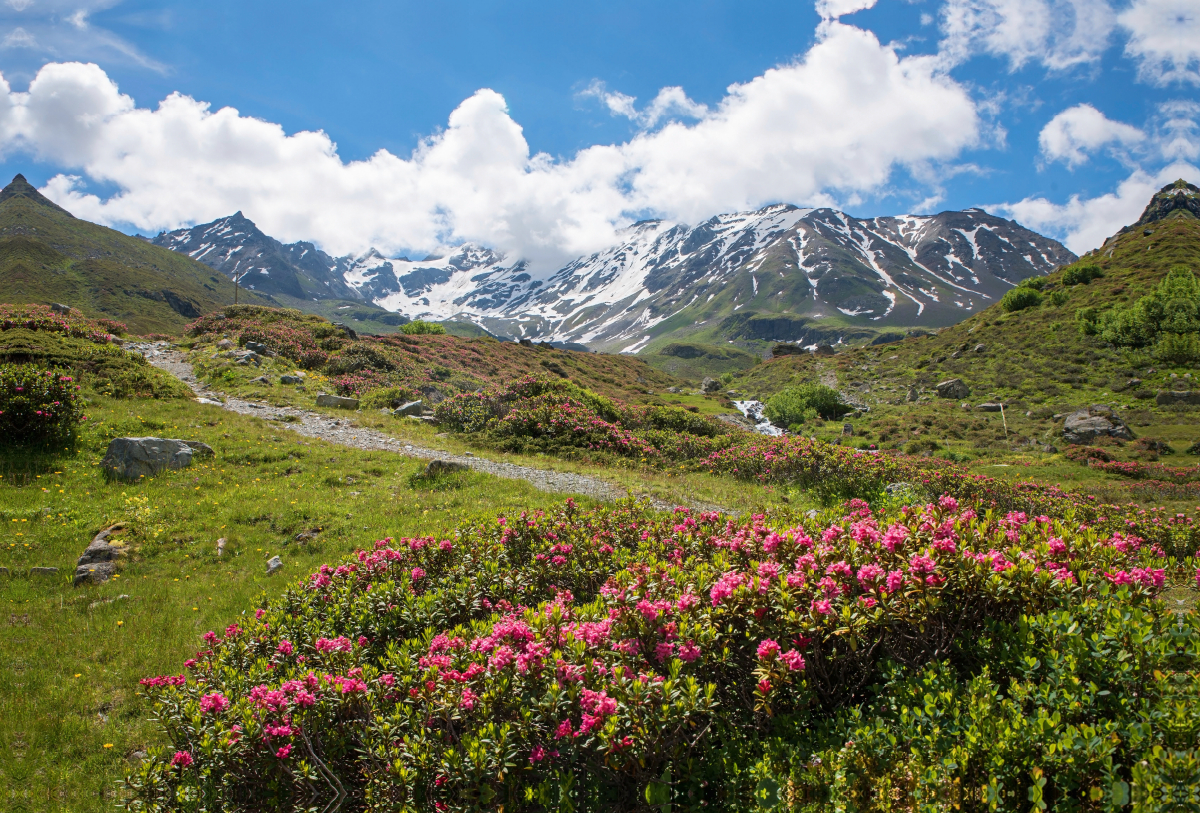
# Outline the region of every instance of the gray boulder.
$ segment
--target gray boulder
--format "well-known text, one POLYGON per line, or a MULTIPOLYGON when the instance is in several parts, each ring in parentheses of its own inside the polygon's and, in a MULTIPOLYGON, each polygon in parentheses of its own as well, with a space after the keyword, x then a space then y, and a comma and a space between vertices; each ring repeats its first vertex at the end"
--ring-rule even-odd
POLYGON ((304 379, 298 376, 292 375, 282 375, 280 378, 280 384, 287 385, 297 385, 302 383, 304 379))
POLYGON ((1157 393, 1155 400, 1156 404, 1160 406, 1183 405, 1200 405, 1200 391, 1161 391, 1157 393))
POLYGON ((420 416, 424 410, 424 402, 419 400, 408 402, 403 404, 392 413, 397 416, 420 416))
POLYGON ((979 353, 986 352, 987 346, 981 343, 982 344, 977 344, 974 348, 974 352, 979 353))
POLYGON ((255 353, 261 356, 270 357, 274 357, 278 355, 266 346, 258 342, 251 341, 247 341, 245 345, 246 349, 255 353))
POLYGON ((701 387, 701 392, 708 394, 717 392, 721 386, 719 382, 710 377, 705 377, 702 382, 701 387))
POLYGON ((111 562, 127 555, 126 545, 113 537, 125 530, 125 524, 118 523, 99 532, 93 539, 77 561, 77 568, 87 565, 105 562, 111 562))
POLYGON ((231 350, 235 346, 233 342, 227 338, 223 338, 216 343, 215 347, 219 350, 231 350))
POLYGON ((65 315, 69 315, 71 312, 71 307, 60 303, 52 303, 50 307, 53 312, 59 313, 65 315))
POLYGON ((818 345, 814 351, 814 355, 823 356, 831 356, 835 355, 835 350, 833 346, 829 345, 818 345))
POLYGON ((262 384, 266 386, 271 386, 272 382, 269 376, 265 375, 251 379, 251 383, 255 383, 262 384))
POLYGON ((1132 441, 1133 435, 1130 429, 1108 408, 1100 405, 1075 411, 1065 417, 1062 437, 1067 444, 1088 444, 1103 436, 1132 441))
POLYGON ((983 412, 1002 412, 1002 404, 998 402, 988 402, 979 404, 976 409, 983 412))
POLYGON ((58 567, 31 567, 29 571, 30 575, 37 576, 53 576, 58 574, 58 567))
POLYGON ((906 401, 911 403, 919 401, 920 394, 917 388, 915 386, 909 388, 906 397, 906 401))
POLYGON ((970 389, 959 377, 941 382, 936 385, 936 391, 939 397, 949 399, 959 400, 967 398, 970 394, 970 389))
POLYGON ((466 464, 450 461, 438 459, 428 461, 424 470, 424 477, 435 477, 444 474, 467 471, 469 468, 466 464))
POLYGON ((359 399, 332 395, 324 393, 319 393, 316 400, 316 405, 322 407, 344 408, 345 409, 357 410, 359 403, 359 399))
POLYGON ((166 469, 176 470, 189 467, 194 458, 212 457, 215 453, 212 448, 202 442, 150 437, 127 437, 112 439, 100 466, 108 477, 135 481, 141 477, 151 477, 166 469))
POLYGON ((283 563, 280 557, 277 555, 268 560, 266 567, 266 571, 267 575, 272 575, 283 568, 283 563))
POLYGON ((73 579, 73 586, 78 587, 85 584, 101 584, 109 581, 116 572, 116 566, 114 562, 106 561, 82 565, 77 567, 73 579))

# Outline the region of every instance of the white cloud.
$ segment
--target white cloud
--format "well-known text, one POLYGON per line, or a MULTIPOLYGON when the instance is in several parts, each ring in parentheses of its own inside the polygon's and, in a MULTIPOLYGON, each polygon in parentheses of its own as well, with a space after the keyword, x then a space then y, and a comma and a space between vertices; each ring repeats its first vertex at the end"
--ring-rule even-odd
POLYGON ((90 18, 93 13, 117 6, 122 0, 7 0, 0 8, 0 28, 9 30, 2 44, 6 47, 20 47, 26 50, 25 63, 36 59, 30 67, 34 68, 50 60, 75 59, 96 59, 117 60, 157 71, 165 71, 165 66, 143 53, 128 41, 101 27, 92 24, 90 18))
POLYGON ((1077 255, 1100 246, 1104 240, 1124 227, 1137 221, 1152 195, 1165 185, 1181 178, 1195 184, 1200 182, 1200 167, 1179 161, 1153 174, 1137 170, 1119 184, 1115 192, 1087 199, 1074 195, 1064 204, 1056 204, 1044 198, 1027 198, 1014 204, 1003 204, 992 207, 1027 227, 1046 234, 1058 236, 1077 255))
MULTIPOLYGON (((13 126, 0 132, 0 148, 20 150, 67 170, 46 186, 47 195, 83 218, 153 231, 209 220, 241 209, 268 233, 285 240, 311 239, 339 255, 375 245, 384 251, 425 250, 464 240, 478 241, 547 266, 611 243, 616 228, 646 213, 693 222, 713 214, 780 201, 832 204, 886 188, 898 166, 926 179, 978 140, 979 119, 968 92, 939 70, 936 57, 901 56, 866 31, 827 21, 804 59, 730 88, 726 97, 694 123, 672 121, 621 144, 592 146, 562 161, 533 153, 499 93, 482 89, 460 104, 443 131, 427 139, 407 158, 381 150, 363 161, 343 162, 331 140, 322 132, 285 133, 281 126, 175 94, 152 109, 135 106, 98 66, 74 63, 45 65, 24 94, 0 88, 0 126, 7 115, 13 126), (114 186, 119 192, 106 198, 87 193, 84 179, 114 186)), ((687 108, 687 96, 669 89, 639 115, 649 117, 687 108)))
POLYGON ((1139 62, 1139 74, 1144 79, 1159 85, 1177 82, 1200 84, 1200 5, 1194 0, 1134 0, 1131 6, 1119 15, 1119 22, 1129 33, 1125 53, 1139 62))
POLYGON ((942 41, 940 47, 941 56, 951 64, 958 64, 981 52, 1007 59, 1013 71, 1035 61, 1053 70, 1061 70, 1097 61, 1108 45, 1115 23, 1115 15, 1107 0, 948 0, 941 12, 942 41))
POLYGON ((817 0, 815 7, 818 14, 824 19, 834 19, 860 11, 873 8, 878 0, 817 0))
POLYGON ((1080 104, 1058 113, 1039 133, 1039 144, 1043 157, 1050 161, 1062 161, 1072 167, 1086 162, 1090 154, 1108 144, 1130 146, 1145 140, 1145 134, 1136 127, 1109 119, 1094 107, 1087 104, 1080 104))
POLYGON ((705 117, 709 111, 706 105, 694 102, 688 97, 682 88, 677 86, 662 88, 647 108, 639 111, 636 106, 637 98, 615 91, 608 91, 605 83, 595 79, 591 84, 577 95, 583 98, 592 97, 600 100, 612 114, 626 117, 645 128, 652 128, 663 120, 683 118, 698 119, 705 117))

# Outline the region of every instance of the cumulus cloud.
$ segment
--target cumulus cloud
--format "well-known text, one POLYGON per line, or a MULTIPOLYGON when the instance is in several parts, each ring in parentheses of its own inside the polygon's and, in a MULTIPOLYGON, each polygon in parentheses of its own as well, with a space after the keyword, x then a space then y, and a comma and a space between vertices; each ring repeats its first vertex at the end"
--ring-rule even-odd
MULTIPOLYGON (((691 108, 698 121, 670 121, 620 144, 592 146, 564 160, 533 153, 499 93, 484 88, 461 103, 443 129, 403 157, 382 150, 362 161, 344 161, 323 132, 286 133, 281 126, 174 93, 153 108, 139 107, 96 65, 46 64, 23 94, 0 86, 0 149, 23 152, 66 169, 43 190, 53 199, 84 218, 152 231, 213 219, 241 209, 267 232, 285 240, 312 239, 338 255, 376 246, 385 252, 430 250, 465 240, 481 242, 547 267, 610 244, 617 228, 647 213, 690 222, 718 213, 781 201, 830 204, 886 188, 898 167, 925 178, 979 140, 979 118, 968 92, 940 70, 935 56, 902 56, 866 31, 828 20, 803 58, 731 88, 712 109, 691 108), (106 198, 88 192, 89 180, 118 189, 106 198)), ((687 95, 670 89, 638 115, 649 119, 686 106, 687 95)))
POLYGON ((605 83, 595 79, 591 84, 577 95, 582 98, 594 97, 603 103, 610 113, 628 118, 644 128, 653 128, 663 120, 680 118, 695 119, 705 118, 709 111, 707 106, 689 99, 682 88, 677 86, 662 88, 650 104, 642 110, 636 108, 636 98, 616 91, 609 91, 605 83))
POLYGON ((1131 6, 1119 15, 1119 21, 1129 34, 1125 52, 1139 63, 1139 74, 1144 79, 1159 85, 1177 82, 1200 84, 1200 8, 1194 0, 1134 0, 1131 6))
POLYGON ((1090 154, 1109 144, 1130 146, 1145 140, 1145 134, 1136 127, 1109 119, 1094 107, 1087 104, 1080 104, 1058 113, 1039 133, 1039 144, 1042 156, 1048 161, 1061 161, 1072 167, 1086 162, 1090 154))
POLYGON ((1107 47, 1116 22, 1115 14, 1107 0, 948 0, 941 12, 942 41, 939 48, 942 58, 953 64, 958 64, 980 53, 1006 58, 1014 72, 1032 61, 1054 70, 1061 70, 1098 61, 1107 47))
POLYGON ((1078 255, 1101 245, 1105 239, 1138 219, 1151 196, 1163 186, 1180 178, 1195 184, 1200 182, 1200 168, 1185 162, 1177 162, 1153 174, 1138 170, 1120 183, 1115 191, 1092 198, 1072 196, 1066 204, 1056 204, 1042 197, 1025 199, 1016 203, 992 207, 1027 227, 1046 234, 1057 235, 1067 247, 1078 255))
POLYGON ((817 0, 815 7, 818 14, 826 20, 839 18, 859 11, 873 8, 878 0, 817 0))

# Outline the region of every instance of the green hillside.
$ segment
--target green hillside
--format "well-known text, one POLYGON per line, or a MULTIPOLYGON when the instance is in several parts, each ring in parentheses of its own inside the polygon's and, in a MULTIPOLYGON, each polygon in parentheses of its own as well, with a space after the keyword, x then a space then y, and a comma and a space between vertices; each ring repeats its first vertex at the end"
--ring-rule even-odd
MULTIPOLYGON (((111 229, 76 218, 43 196, 19 174, 0 193, 0 301, 11 303, 62 303, 82 310, 87 316, 112 318, 125 323, 135 332, 177 332, 188 321, 232 302, 234 293, 232 284, 208 267, 185 256, 111 229)), ((253 304, 269 304, 265 297, 242 291, 241 301, 253 304)))
MULTIPOLYGON (((850 402, 870 409, 855 419, 855 443, 914 451, 944 449, 972 454, 1061 445, 1062 413, 1098 403, 1113 407, 1138 436, 1161 439, 1168 445, 1159 452, 1181 451, 1200 438, 1193 407, 1168 404, 1170 391, 1192 391, 1200 360, 1194 334, 1175 337, 1175 351, 1168 351, 1162 340, 1114 343, 1115 328, 1101 329, 1161 286, 1173 268, 1178 275, 1200 273, 1200 221, 1195 212, 1200 190, 1181 181, 1158 192, 1141 220, 1112 237, 1100 248, 1047 276, 1041 288, 1020 288, 1006 299, 1010 308, 1023 297, 1026 307, 1008 310, 1003 302, 935 334, 882 345, 849 349, 830 357, 803 355, 778 357, 744 372, 733 387, 763 400, 789 386, 810 381, 836 385, 850 402), (968 397, 938 398, 936 384, 959 377, 970 389, 968 397), (1006 415, 979 410, 981 403, 1003 401, 1006 415)), ((811 426, 804 433, 841 432, 841 421, 827 427, 811 426)))

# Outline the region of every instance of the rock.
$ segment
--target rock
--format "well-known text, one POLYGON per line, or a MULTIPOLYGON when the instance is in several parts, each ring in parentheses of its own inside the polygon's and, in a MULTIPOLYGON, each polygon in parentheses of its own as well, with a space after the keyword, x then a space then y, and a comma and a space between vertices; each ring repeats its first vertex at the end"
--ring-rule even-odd
POLYGON ((831 356, 835 355, 835 351, 833 347, 829 345, 818 345, 814 351, 814 355, 823 356, 831 356))
POLYGON ((231 340, 223 338, 216 343, 215 347, 219 350, 228 350, 232 349, 235 345, 231 340))
POLYGON ((287 385, 294 385, 301 384, 304 379, 295 375, 282 375, 280 378, 280 384, 287 385))
POLYGON ((976 408, 980 411, 993 413, 1002 411, 1002 404, 997 402, 980 403, 976 408))
POLYGON ((277 555, 268 560, 266 564, 266 571, 267 575, 271 575, 277 572, 283 568, 283 563, 280 557, 277 555))
POLYGON ((424 410, 424 403, 420 400, 408 402, 403 404, 391 413, 397 416, 420 416, 424 410))
POLYGON ((52 303, 50 307, 53 312, 59 313, 65 315, 69 315, 72 311, 71 307, 60 303, 52 303))
POLYGON ((314 540, 318 538, 322 531, 322 528, 316 527, 300 532, 293 537, 293 541, 300 542, 306 542, 314 540))
POLYGON ((714 393, 718 391, 721 383, 710 377, 705 377, 702 382, 701 387, 701 392, 708 394, 714 393))
POLYGON ((341 322, 332 322, 331 324, 343 331, 348 338, 352 340, 358 340, 358 335, 354 330, 341 322))
POLYGON ((884 490, 888 496, 896 496, 911 492, 912 488, 911 484, 906 482, 896 482, 887 485, 884 490))
POLYGON ((112 439, 100 464, 108 477, 130 480, 153 476, 165 469, 177 470, 189 467, 195 457, 210 457, 215 454, 212 448, 202 442, 150 437, 127 437, 112 439))
POLYGON ((982 353, 986 351, 987 347, 986 345, 981 343, 976 345, 973 349, 975 353, 982 353))
POLYGON ((466 464, 439 459, 433 459, 428 462, 425 467, 424 472, 424 477, 435 477, 444 474, 467 471, 469 468, 466 464))
POLYGON ((316 405, 320 407, 330 407, 357 410, 359 403, 358 399, 354 398, 332 395, 324 393, 319 393, 316 400, 316 405))
POLYGON ((29 571, 31 576, 53 576, 58 574, 58 567, 31 567, 29 571))
POLYGON ((109 562, 127 555, 127 550, 124 544, 111 538, 124 531, 126 526, 122 523, 118 523, 100 531, 93 539, 77 561, 77 567, 103 562, 109 562))
POLYGON ((936 385, 936 389, 938 396, 942 398, 959 400, 967 398, 970 394, 970 389, 959 377, 941 382, 936 385))
POLYGON ((225 538, 218 538, 216 545, 216 555, 219 557, 223 556, 224 550, 227 542, 225 538))
POLYGON ((534 345, 531 339, 523 338, 518 340, 519 344, 526 347, 531 347, 534 345))
POLYGON ((844 423, 842 431, 842 435, 850 437, 854 435, 853 425, 849 423, 844 423))
POLYGON ((953 359, 957 359, 961 357, 961 352, 959 351, 955 351, 950 354, 950 358, 953 359))
POLYGON ((261 343, 253 341, 248 341, 244 344, 246 349, 261 356, 268 357, 275 357, 278 355, 265 345, 261 343))
POLYGON ((673 386, 667 388, 666 392, 673 394, 679 394, 682 390, 678 387, 673 386))
POLYGON ((1133 440, 1133 435, 1129 428, 1106 407, 1091 407, 1093 408, 1079 410, 1066 416, 1064 421, 1063 438, 1066 443, 1075 444, 1089 444, 1099 437, 1106 436, 1124 440, 1133 440))
POLYGON ((109 581, 116 572, 116 564, 110 561, 82 565, 76 568, 73 580, 73 586, 78 587, 88 583, 97 585, 109 581))
POLYGON ((802 355, 806 353, 803 347, 798 344, 780 342, 774 345, 771 350, 772 356, 776 358, 789 355, 802 355))
POLYGON ((272 381, 267 375, 263 375, 252 379, 250 383, 255 383, 262 384, 268 386, 272 386, 272 381))
POLYGON ((122 594, 117 596, 98 600, 90 603, 88 609, 94 609, 104 605, 111 604, 117 601, 126 600, 132 597, 126 594, 122 594))
POLYGON ((1200 391, 1159 391, 1155 398, 1156 404, 1160 406, 1177 405, 1200 405, 1200 391))
POLYGON ((911 403, 919 401, 919 390, 915 387, 909 387, 906 397, 906 401, 911 403))

